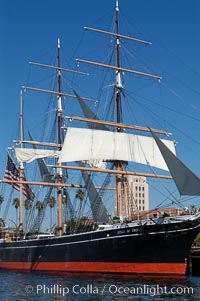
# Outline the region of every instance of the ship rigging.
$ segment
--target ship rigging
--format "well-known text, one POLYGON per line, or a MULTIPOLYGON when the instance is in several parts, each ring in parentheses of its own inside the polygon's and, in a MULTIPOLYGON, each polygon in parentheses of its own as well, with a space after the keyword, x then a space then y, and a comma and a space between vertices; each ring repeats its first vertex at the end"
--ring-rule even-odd
MULTIPOLYGON (((200 195, 200 179, 183 163, 176 157, 176 144, 168 131, 145 126, 124 123, 123 104, 124 89, 123 74, 126 73, 160 82, 161 77, 147 72, 132 70, 123 66, 121 52, 122 40, 126 39, 131 42, 151 45, 151 42, 131 37, 121 34, 119 26, 119 4, 116 0, 115 11, 115 32, 85 26, 87 30, 108 36, 114 40, 115 60, 113 64, 104 63, 78 58, 76 62, 112 71, 114 75, 112 110, 112 118, 105 120, 91 110, 87 103, 97 104, 97 100, 89 97, 83 97, 70 85, 73 94, 63 92, 62 83, 62 73, 67 72, 81 76, 89 75, 87 73, 66 68, 61 66, 61 42, 58 38, 57 51, 57 66, 35 62, 30 63, 36 67, 56 71, 56 91, 26 85, 23 89, 49 94, 56 97, 56 104, 54 124, 56 128, 48 141, 35 141, 29 131, 29 140, 24 140, 22 92, 20 96, 20 135, 10 153, 14 151, 19 168, 9 154, 4 178, 0 182, 10 184, 19 191, 19 222, 12 234, 3 232, 0 244, 0 268, 47 271, 100 272, 163 274, 184 274, 186 270, 186 263, 191 245, 200 228, 200 212, 191 213, 182 208, 181 214, 171 216, 167 213, 160 212, 152 216, 142 216, 138 210, 134 195, 129 186, 128 175, 140 177, 153 178, 160 181, 173 179, 180 195, 188 195, 195 196, 200 195), (49 232, 41 237, 40 228, 45 216, 47 205, 52 208, 57 203, 57 220, 56 225, 52 225, 52 218, 49 232), (40 181, 27 181, 24 174, 24 165, 36 161, 39 172, 40 181), (65 96, 80 104, 84 117, 68 113, 68 105, 64 111, 65 96), (35 216, 32 210, 26 221, 23 215, 23 194, 32 202, 26 202, 26 211, 33 205, 38 211, 35 216), (104 191, 115 192, 113 209, 108 209, 104 201, 104 191), (129 161, 149 167, 152 172, 128 170, 129 161), (44 186, 45 192, 44 200, 40 202, 38 198, 40 193, 33 193, 29 185, 38 186, 40 191, 44 186), (92 176, 92 172, 106 176, 100 185, 96 184, 92 176), (76 207, 71 200, 69 189, 76 190, 75 199, 79 201, 76 207), (89 201, 89 214, 86 216, 85 201, 86 197, 89 201), (76 173, 74 177, 76 183, 70 182, 71 171, 76 173), (115 185, 111 186, 111 174, 115 177, 115 185), (82 183, 77 183, 77 177, 81 176, 82 183), (54 187, 56 191, 56 201, 53 196, 54 187), (155 169, 165 171, 157 173, 155 169), (67 212, 63 212, 64 206, 67 212)), ((172 200, 180 205, 176 198, 172 200)), ((44 133, 48 132, 46 126, 44 133)))

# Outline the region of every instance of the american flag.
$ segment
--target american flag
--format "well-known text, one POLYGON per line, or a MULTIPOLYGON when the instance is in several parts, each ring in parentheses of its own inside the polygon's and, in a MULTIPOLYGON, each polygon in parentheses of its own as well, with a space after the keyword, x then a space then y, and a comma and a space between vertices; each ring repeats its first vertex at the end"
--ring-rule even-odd
MULTIPOLYGON (((7 161, 6 168, 4 175, 4 179, 7 180, 19 181, 19 170, 16 166, 14 162, 10 156, 8 155, 7 161)), ((28 184, 23 184, 22 190, 24 195, 25 195, 27 199, 29 199, 33 200, 35 196, 28 184)), ((12 187, 19 191, 20 187, 20 184, 16 182, 12 182, 14 183, 8 183, 12 185, 12 187)), ((26 181, 25 177, 23 175, 23 181, 26 181)))

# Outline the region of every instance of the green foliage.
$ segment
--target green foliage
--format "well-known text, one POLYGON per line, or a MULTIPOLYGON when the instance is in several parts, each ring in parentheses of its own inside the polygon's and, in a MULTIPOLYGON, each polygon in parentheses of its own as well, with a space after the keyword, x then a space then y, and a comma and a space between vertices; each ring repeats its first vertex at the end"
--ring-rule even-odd
POLYGON ((24 206, 26 210, 29 210, 32 206, 32 201, 28 199, 27 198, 24 202, 24 206))
POLYGON ((81 203, 83 201, 85 196, 85 192, 81 189, 78 189, 76 193, 75 197, 80 200, 81 203))
POLYGON ((20 201, 19 198, 14 198, 13 201, 13 203, 12 203, 16 209, 18 209, 20 205, 20 201))
POLYGON ((195 239, 194 242, 195 247, 196 246, 200 246, 200 232, 195 239))
POLYGON ((43 206, 42 202, 38 200, 36 203, 36 208, 38 211, 39 214, 42 210, 43 208, 43 206))
POLYGON ((48 201, 48 204, 50 208, 54 208, 56 203, 56 201, 54 197, 52 196, 51 196, 48 201))

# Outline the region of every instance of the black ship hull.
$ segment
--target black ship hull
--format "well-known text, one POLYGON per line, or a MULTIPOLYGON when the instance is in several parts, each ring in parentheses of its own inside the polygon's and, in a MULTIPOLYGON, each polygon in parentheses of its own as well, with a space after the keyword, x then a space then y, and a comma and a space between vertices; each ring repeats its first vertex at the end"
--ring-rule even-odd
POLYGON ((9 269, 18 269, 32 271, 51 271, 68 272, 127 273, 184 275, 186 272, 187 260, 192 242, 198 233, 200 225, 198 220, 192 220, 176 223, 144 225, 131 226, 133 224, 120 225, 112 229, 98 230, 84 233, 39 239, 33 239, 7 242, 5 241, 0 243, 0 268, 9 269))

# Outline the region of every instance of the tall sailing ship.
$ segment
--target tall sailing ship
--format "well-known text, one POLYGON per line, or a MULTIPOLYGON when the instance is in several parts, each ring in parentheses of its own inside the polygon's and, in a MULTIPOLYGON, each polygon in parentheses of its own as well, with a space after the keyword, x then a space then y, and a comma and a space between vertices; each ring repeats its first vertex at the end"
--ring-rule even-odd
POLYGON ((67 72, 76 73, 83 77, 87 73, 71 70, 61 67, 60 48, 60 41, 58 41, 56 66, 32 62, 30 64, 56 71, 57 77, 57 91, 43 89, 25 86, 24 90, 34 90, 50 94, 56 97, 56 115, 55 122, 57 129, 52 141, 35 141, 29 132, 29 140, 24 140, 23 125, 23 94, 20 95, 20 137, 15 142, 15 146, 9 149, 7 164, 4 179, 0 182, 8 184, 19 191, 19 198, 15 199, 16 210, 19 205, 19 216, 12 231, 5 225, 1 225, 0 254, 0 268, 34 271, 83 272, 163 274, 178 274, 182 275, 186 274, 187 260, 191 246, 200 229, 200 213, 180 210, 181 214, 171 216, 169 212, 157 210, 157 214, 144 216, 139 210, 129 183, 129 176, 152 178, 160 181, 164 179, 174 180, 180 195, 200 196, 200 179, 181 162, 176 155, 175 142, 169 139, 170 134, 163 130, 124 123, 122 101, 124 94, 123 74, 129 73, 159 81, 161 76, 129 69, 123 67, 121 61, 121 44, 124 39, 149 46, 150 42, 121 34, 119 28, 119 6, 116 0, 115 15, 115 28, 113 32, 89 27, 85 29, 101 34, 110 36, 114 42, 116 63, 112 65, 80 59, 76 62, 111 70, 115 77, 115 83, 111 85, 113 90, 112 107, 112 117, 108 120, 99 118, 86 103, 97 101, 80 96, 74 87, 71 87, 73 94, 64 93, 62 87, 62 73, 67 72), (55 204, 54 191, 56 191, 57 225, 51 225, 51 229, 46 233, 40 231, 42 223, 47 213, 47 205, 53 208, 55 204), (65 97, 72 98, 78 102, 83 112, 84 116, 69 115, 68 111, 64 109, 64 101, 65 97), (25 166, 33 161, 37 164, 40 175, 40 182, 28 181, 25 177, 25 166), (151 173, 144 172, 129 171, 130 161, 150 167, 151 173), (110 195, 114 193, 112 210, 106 207, 105 198, 106 191, 110 195), (93 177, 95 173, 101 178, 105 176, 102 185, 97 185, 93 177), (78 178, 81 174, 81 184, 71 182, 70 176, 74 173, 72 180, 78 178), (45 192, 43 201, 39 201, 40 196, 37 187, 45 192), (72 202, 71 191, 76 201, 80 201, 78 205, 72 202), (165 170, 164 174, 156 173, 154 169, 165 170), (109 185, 113 176, 115 177, 114 186, 109 185), (89 209, 86 208, 86 199, 89 204, 89 209), (25 205, 26 215, 22 212, 25 205), (35 188, 33 193, 30 184, 35 188))

